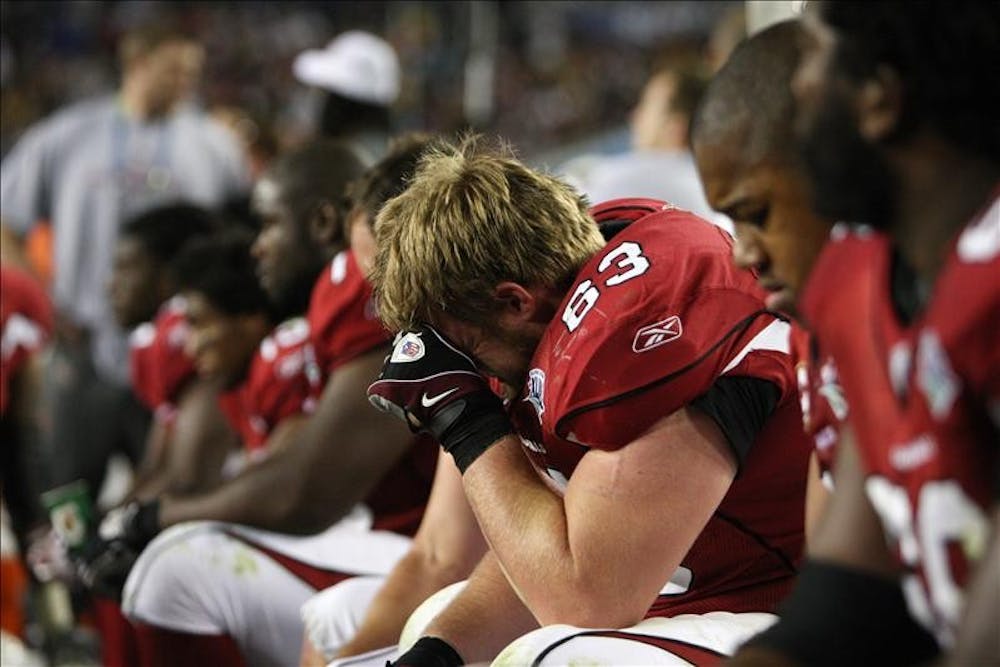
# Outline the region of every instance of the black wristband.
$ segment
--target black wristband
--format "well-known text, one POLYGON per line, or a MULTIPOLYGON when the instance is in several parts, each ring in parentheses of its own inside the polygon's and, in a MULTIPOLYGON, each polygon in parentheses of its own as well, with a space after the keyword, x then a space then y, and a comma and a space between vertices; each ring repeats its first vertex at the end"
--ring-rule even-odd
POLYGON ((405 653, 391 663, 387 663, 387 667, 460 667, 465 664, 463 659, 453 647, 443 640, 436 637, 422 637, 405 653))
POLYGON ((513 426, 494 395, 483 392, 468 395, 447 406, 435 417, 434 422, 448 424, 440 433, 431 424, 431 431, 443 448, 453 456, 457 466, 463 474, 470 465, 491 446, 503 437, 514 432, 513 426))
POLYGON ((147 502, 138 504, 135 513, 122 536, 123 540, 133 548, 141 551, 160 531, 159 509, 160 505, 159 500, 155 499, 147 502))
POLYGON ((803 565, 795 590, 779 609, 780 621, 748 642, 746 646, 760 646, 778 651, 802 664, 818 667, 910 665, 927 663, 938 654, 938 647, 933 638, 911 618, 898 583, 831 563, 812 560, 803 565))

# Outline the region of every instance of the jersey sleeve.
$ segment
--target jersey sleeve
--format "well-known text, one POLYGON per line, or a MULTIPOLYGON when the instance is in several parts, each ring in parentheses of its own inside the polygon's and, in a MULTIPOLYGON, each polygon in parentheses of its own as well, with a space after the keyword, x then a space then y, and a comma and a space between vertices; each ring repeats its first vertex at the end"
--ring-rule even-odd
POLYGON ((272 430, 283 420, 294 415, 311 413, 314 408, 314 396, 320 380, 320 375, 313 359, 308 322, 302 318, 295 318, 279 325, 271 334, 262 341, 254 358, 248 378, 244 386, 244 407, 249 430, 244 442, 249 449, 256 449, 264 446, 272 430))
POLYGON ((555 364, 560 381, 554 384, 552 425, 557 436, 602 449, 617 449, 634 440, 659 420, 709 391, 720 376, 760 378, 774 383, 782 400, 795 388, 788 354, 788 325, 764 309, 763 296, 751 275, 732 266, 728 238, 714 226, 684 211, 668 209, 636 222, 616 236, 580 276, 575 290, 588 281, 600 290, 592 306, 571 332, 580 309, 573 309, 573 291, 565 304, 572 316, 555 326, 563 326, 552 349, 559 350, 555 364))
POLYGON ((29 357, 44 346, 51 337, 54 316, 51 302, 39 284, 30 276, 19 270, 3 266, 0 270, 0 327, 2 331, 2 341, 0 345, 0 413, 6 410, 9 394, 9 382, 29 357))
POLYGON ((194 363, 184 351, 189 329, 185 318, 183 300, 176 297, 163 306, 154 322, 141 325, 130 336, 130 351, 131 375, 133 390, 140 400, 151 409, 158 418, 169 418, 183 389, 196 375, 194 363))
POLYGON ((320 276, 313 291, 309 308, 308 318, 316 360, 322 372, 329 375, 342 365, 378 346, 386 344, 390 336, 379 320, 370 286, 363 276, 352 254, 347 250, 337 255, 320 276))

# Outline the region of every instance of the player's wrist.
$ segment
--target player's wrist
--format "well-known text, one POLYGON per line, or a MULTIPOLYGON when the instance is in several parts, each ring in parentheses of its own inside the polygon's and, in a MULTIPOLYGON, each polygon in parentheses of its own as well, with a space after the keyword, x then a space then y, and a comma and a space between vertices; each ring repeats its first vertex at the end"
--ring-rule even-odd
POLYGON ((484 391, 467 395, 442 409, 431 421, 430 430, 445 451, 452 455, 460 472, 464 474, 468 467, 493 445, 505 436, 514 433, 515 429, 503 408, 502 401, 484 386, 484 391))
POLYGON ((391 667, 457 667, 466 664, 459 653, 448 642, 436 637, 422 637, 405 653, 391 663, 391 667))

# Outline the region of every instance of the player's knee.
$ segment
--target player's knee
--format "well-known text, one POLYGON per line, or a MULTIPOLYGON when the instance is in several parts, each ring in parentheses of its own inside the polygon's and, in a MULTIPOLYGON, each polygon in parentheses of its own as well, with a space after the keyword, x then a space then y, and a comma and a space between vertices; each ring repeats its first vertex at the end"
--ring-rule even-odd
POLYGON ((188 619, 194 620, 199 614, 205 595, 212 595, 209 589, 212 576, 201 576, 201 572, 211 561, 227 537, 207 524, 196 523, 179 525, 165 531, 150 543, 139 557, 128 577, 123 594, 122 610, 131 619, 172 628, 188 619))
POLYGON ((304 603, 301 609, 301 616, 305 627, 306 637, 316 651, 329 658, 341 647, 353 638, 359 628, 360 622, 372 597, 384 581, 384 577, 355 577, 319 592, 304 603))
POLYGON ((400 635, 399 647, 401 653, 407 651, 423 635, 425 630, 430 623, 458 594, 466 585, 467 581, 461 581, 448 586, 427 598, 409 617, 400 635))
POLYGON ((522 636, 510 643, 491 663, 492 667, 511 667, 536 664, 541 657, 553 647, 558 645, 566 639, 579 631, 579 629, 568 625, 551 625, 537 629, 522 636))

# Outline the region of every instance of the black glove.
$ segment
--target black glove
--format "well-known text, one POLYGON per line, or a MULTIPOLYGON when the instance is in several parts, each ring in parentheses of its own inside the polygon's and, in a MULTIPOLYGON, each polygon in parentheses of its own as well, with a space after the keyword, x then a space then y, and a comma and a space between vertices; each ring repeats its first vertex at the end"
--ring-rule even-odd
POLYGON ((504 436, 514 432, 501 400, 491 391, 485 379, 479 374, 473 361, 430 326, 426 325, 415 331, 400 333, 377 381, 368 388, 369 399, 375 407, 395 415, 407 422, 412 430, 429 432, 451 454, 462 473, 488 448, 504 436))
POLYGON ((391 663, 387 662, 386 667, 459 667, 465 664, 462 658, 454 648, 443 640, 435 637, 422 637, 405 653, 391 663))
POLYGON ((77 571, 82 582, 96 594, 120 600, 122 590, 131 568, 144 548, 159 532, 159 502, 154 500, 146 503, 133 502, 109 512, 101 523, 97 535, 92 536, 82 547, 76 559, 77 571))
POLYGON ((99 536, 106 541, 120 541, 130 546, 133 550, 140 551, 160 532, 159 513, 159 500, 154 500, 146 502, 133 501, 121 507, 111 510, 102 521, 99 528, 99 536))
POLYGON ((138 558, 140 551, 134 549, 121 540, 105 540, 95 535, 88 540, 74 559, 79 579, 87 588, 97 595, 120 601, 125 583, 132 568, 138 558))

